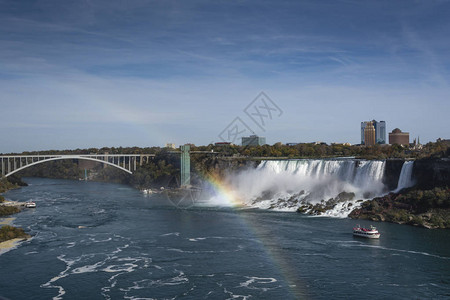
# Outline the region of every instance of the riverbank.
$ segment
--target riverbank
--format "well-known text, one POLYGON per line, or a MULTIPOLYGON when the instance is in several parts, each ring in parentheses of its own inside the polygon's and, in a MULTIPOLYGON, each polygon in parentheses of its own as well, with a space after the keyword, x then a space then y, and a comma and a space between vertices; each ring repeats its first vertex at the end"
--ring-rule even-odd
MULTIPOLYGON (((13 201, 7 201, 4 196, 0 195, 0 254, 4 253, 17 246, 19 242, 29 239, 31 236, 25 233, 23 229, 11 226, 11 224, 15 218, 9 216, 21 212, 23 207, 24 207, 24 203, 13 201)), ((23 183, 19 178, 19 182, 13 183, 4 178, 0 182, 0 191, 3 193, 20 187, 26 185, 26 183, 23 183)))
POLYGON ((14 227, 10 225, 16 218, 10 217, 6 218, 0 219, 0 226, 1 224, 0 232, 0 255, 16 247, 20 242, 25 241, 32 237, 25 233, 23 229, 14 227))
POLYGON ((13 238, 15 239, 8 240, 4 242, 0 242, 0 255, 7 252, 12 249, 16 247, 22 242, 27 240, 29 238, 13 238))
POLYGON ((0 218, 0 225, 10 225, 15 218, 11 217, 9 218, 0 218))

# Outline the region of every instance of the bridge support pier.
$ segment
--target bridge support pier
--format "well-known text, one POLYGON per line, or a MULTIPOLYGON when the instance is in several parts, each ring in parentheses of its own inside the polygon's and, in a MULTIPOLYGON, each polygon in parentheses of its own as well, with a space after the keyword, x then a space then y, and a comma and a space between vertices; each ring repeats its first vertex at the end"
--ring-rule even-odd
POLYGON ((180 183, 181 187, 186 187, 190 186, 190 152, 189 154, 190 149, 190 145, 182 145, 181 148, 182 153, 181 154, 181 174, 180 183))

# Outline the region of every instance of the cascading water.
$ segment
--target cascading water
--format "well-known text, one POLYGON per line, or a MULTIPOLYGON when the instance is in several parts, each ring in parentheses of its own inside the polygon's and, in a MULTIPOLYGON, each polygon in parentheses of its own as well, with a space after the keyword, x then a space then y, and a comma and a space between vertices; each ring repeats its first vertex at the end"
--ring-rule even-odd
POLYGON ((398 192, 403 189, 406 188, 410 187, 414 185, 414 182, 412 178, 412 173, 413 169, 414 161, 405 161, 402 166, 401 172, 399 178, 398 185, 395 191, 393 192, 398 192))
POLYGON ((349 212, 360 205, 362 199, 370 199, 386 192, 386 188, 382 182, 385 166, 385 161, 370 161, 350 159, 318 160, 306 159, 298 160, 272 160, 262 161, 256 169, 251 169, 229 176, 227 184, 245 205, 253 207, 290 211, 294 211, 302 204, 333 203, 333 208, 319 214, 341 217, 346 217, 349 212))

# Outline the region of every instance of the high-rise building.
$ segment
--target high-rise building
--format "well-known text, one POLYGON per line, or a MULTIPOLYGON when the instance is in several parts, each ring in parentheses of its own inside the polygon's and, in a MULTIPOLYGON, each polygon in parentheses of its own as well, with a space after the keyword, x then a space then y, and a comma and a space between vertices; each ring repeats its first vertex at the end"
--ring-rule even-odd
MULTIPOLYGON (((384 121, 380 121, 372 120, 371 122, 375 129, 375 143, 380 144, 386 144, 386 122, 384 121)), ((368 122, 361 122, 361 144, 365 144, 365 127, 367 123, 368 122)))
POLYGON ((365 140, 364 131, 366 124, 366 122, 361 122, 361 144, 363 145, 365 144, 365 140))
POLYGON ((260 146, 266 144, 266 141, 265 137, 260 137, 256 135, 252 135, 248 137, 242 137, 242 146, 260 146))
POLYGON ((376 143, 379 144, 386 144, 386 125, 385 121, 380 121, 378 122, 374 120, 374 124, 376 137, 376 143))
POLYGON ((389 132, 389 144, 396 144, 408 146, 409 144, 409 133, 407 132, 402 132, 399 128, 395 128, 390 134, 389 132))
POLYGON ((364 130, 364 134, 365 146, 371 146, 375 145, 376 141, 376 135, 375 128, 373 125, 372 121, 369 121, 368 123, 367 121, 364 130))

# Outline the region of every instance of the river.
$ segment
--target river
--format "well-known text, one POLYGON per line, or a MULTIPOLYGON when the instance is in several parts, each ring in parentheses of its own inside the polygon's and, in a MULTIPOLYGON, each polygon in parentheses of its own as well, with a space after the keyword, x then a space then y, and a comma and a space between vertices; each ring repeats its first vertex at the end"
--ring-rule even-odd
POLYGON ((249 210, 226 207, 194 207, 179 210, 161 195, 144 196, 141 192, 126 186, 117 184, 34 178, 25 178, 30 186, 8 192, 5 196, 14 201, 36 201, 37 207, 15 215, 14 225, 23 228, 34 237, 0 256, 0 297, 11 299, 266 299, 437 299, 450 297, 450 230, 430 230, 402 225, 360 221, 361 225, 374 224, 382 234, 380 240, 367 240, 353 237, 351 233, 355 220, 324 217, 309 217, 290 212, 278 212, 256 209, 249 210))

